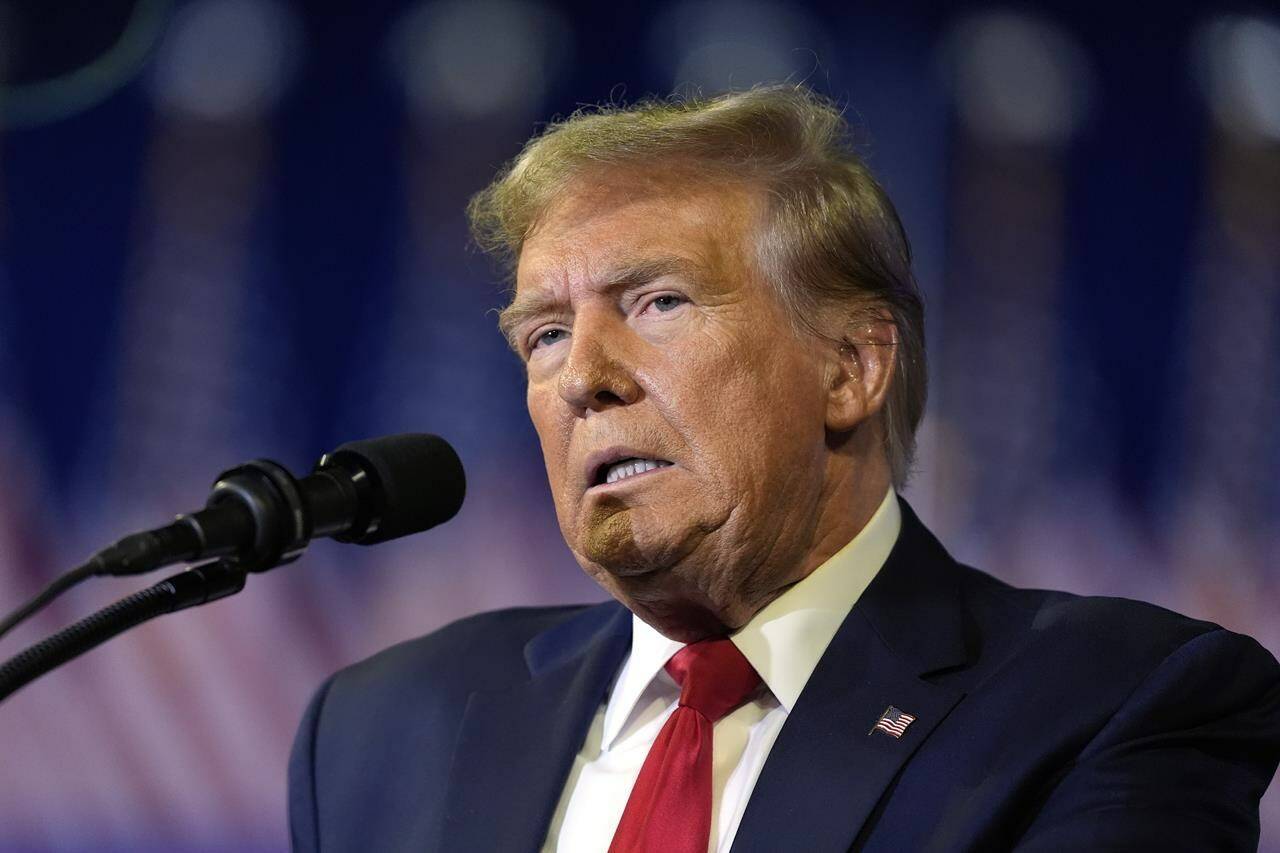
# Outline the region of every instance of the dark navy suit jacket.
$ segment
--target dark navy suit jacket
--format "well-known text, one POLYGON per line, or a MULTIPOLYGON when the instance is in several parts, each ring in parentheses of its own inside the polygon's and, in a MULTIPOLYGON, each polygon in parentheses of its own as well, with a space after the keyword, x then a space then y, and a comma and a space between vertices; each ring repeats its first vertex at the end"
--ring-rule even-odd
MULTIPOLYGON (((903 531, 890 557, 838 631, 779 734, 744 813, 733 851, 1246 850, 1258 845, 1258 802, 1280 759, 1280 666, 1250 638, 1140 602, 1015 588, 953 561, 904 503, 903 531), (872 728, 890 704, 916 717, 899 740, 872 728)), ((302 721, 290 765, 290 816, 294 849, 306 851, 537 851, 586 730, 629 650, 630 613, 613 602, 595 606, 502 611, 468 618, 339 672, 321 687, 302 721)))

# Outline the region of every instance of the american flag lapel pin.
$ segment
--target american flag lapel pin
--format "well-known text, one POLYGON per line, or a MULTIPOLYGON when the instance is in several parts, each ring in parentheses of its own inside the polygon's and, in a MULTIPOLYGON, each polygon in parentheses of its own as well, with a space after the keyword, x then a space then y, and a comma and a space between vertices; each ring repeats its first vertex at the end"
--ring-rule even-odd
POLYGON ((889 705, 868 733, 868 736, 880 731, 896 739, 900 739, 910 724, 917 718, 913 715, 906 713, 894 706, 889 705))

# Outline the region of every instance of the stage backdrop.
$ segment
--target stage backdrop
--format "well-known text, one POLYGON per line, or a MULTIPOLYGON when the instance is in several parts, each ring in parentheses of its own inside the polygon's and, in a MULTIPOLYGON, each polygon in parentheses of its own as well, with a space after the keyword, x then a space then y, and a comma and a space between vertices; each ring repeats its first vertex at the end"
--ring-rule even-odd
MULTIPOLYGON (((1147 9, 1060 2, 1012 10, 965 1, 944 14, 915 3, 670 2, 554 5, 536 0, 314 2, 117 0, 97 3, 0 3, 0 611, 7 610, 108 541, 202 505, 216 473, 247 458, 270 456, 300 472, 341 441, 403 431, 438 432, 455 444, 468 470, 468 501, 456 520, 430 533, 368 550, 321 541, 297 563, 251 579, 242 595, 139 628, 0 704, 0 848, 20 850, 284 850, 286 753, 309 693, 335 668, 482 608, 599 599, 559 540, 535 438, 523 408, 523 372, 494 327, 504 282, 467 243, 463 205, 544 121, 582 105, 692 87, 709 92, 767 81, 804 81, 841 102, 909 228, 928 305, 932 390, 919 468, 906 495, 960 557, 1014 583, 1147 599, 1251 634, 1280 653, 1280 98, 1280 18, 1225 4, 1147 9)), ((96 580, 3 642, 3 655, 148 582, 96 580)), ((1263 850, 1280 851, 1280 793, 1264 802, 1263 850)))

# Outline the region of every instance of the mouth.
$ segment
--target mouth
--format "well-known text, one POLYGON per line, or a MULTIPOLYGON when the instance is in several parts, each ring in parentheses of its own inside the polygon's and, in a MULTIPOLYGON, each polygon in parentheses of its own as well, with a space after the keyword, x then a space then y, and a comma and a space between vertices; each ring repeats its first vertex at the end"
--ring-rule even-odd
POLYGON ((649 457, 635 454, 627 450, 616 450, 607 452, 589 463, 590 478, 591 487, 610 485, 645 475, 674 465, 671 461, 655 457, 649 457))

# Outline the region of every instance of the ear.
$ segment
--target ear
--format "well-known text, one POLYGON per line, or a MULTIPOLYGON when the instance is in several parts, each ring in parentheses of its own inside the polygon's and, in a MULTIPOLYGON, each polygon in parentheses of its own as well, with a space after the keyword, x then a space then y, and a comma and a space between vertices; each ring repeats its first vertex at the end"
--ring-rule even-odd
POLYGON ((829 373, 826 427, 833 432, 846 432, 878 414, 884 404, 893 376, 898 344, 896 325, 886 316, 856 323, 835 348, 829 373))

